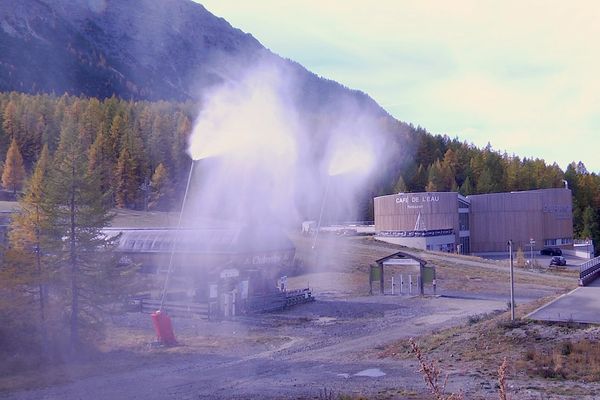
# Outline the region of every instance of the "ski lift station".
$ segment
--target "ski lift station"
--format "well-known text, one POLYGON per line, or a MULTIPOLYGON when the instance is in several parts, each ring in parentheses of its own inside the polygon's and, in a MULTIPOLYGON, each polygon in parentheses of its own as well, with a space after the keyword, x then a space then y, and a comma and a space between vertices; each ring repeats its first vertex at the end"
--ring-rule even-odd
MULTIPOLYGON (((139 266, 141 272, 151 276, 164 277, 170 273, 170 280, 167 300, 171 302, 184 302, 210 306, 211 311, 203 310, 204 313, 229 316, 248 311, 248 307, 262 308, 261 304, 252 303, 252 299, 274 295, 285 303, 286 287, 276 287, 276 283, 285 269, 293 264, 295 253, 295 246, 281 230, 269 227, 244 226, 237 227, 182 229, 163 228, 159 229, 144 229, 112 228, 104 231, 107 236, 118 237, 118 251, 121 265, 134 264, 139 266), (173 266, 169 273, 169 265, 173 266)), ((280 304, 272 299, 265 302, 264 307, 280 304)), ((158 297, 156 292, 152 297, 158 297)))

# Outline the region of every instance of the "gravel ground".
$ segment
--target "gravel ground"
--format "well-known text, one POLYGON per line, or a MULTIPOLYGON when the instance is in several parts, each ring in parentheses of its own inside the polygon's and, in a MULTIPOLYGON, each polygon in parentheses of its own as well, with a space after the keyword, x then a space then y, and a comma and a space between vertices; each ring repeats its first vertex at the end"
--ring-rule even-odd
MULTIPOLYGON (((451 326, 465 323, 469 316, 507 309, 506 267, 472 258, 451 257, 447 259, 442 255, 431 255, 439 264, 440 292, 448 297, 366 296, 368 285, 365 273, 369 263, 394 251, 393 247, 358 239, 324 239, 323 248, 329 247, 329 256, 319 269, 315 267, 318 258, 323 259, 323 254, 309 254, 306 240, 301 238, 296 242, 299 254, 306 262, 307 272, 290 278, 290 286, 303 287, 308 280, 317 297, 317 302, 293 307, 285 312, 238 318, 230 321, 210 321, 174 318, 173 323, 180 345, 170 348, 152 346, 154 335, 149 315, 133 314, 114 318, 109 328, 103 356, 85 365, 67 363, 58 367, 61 379, 45 380, 43 375, 36 376, 36 388, 1 392, 3 381, 0 376, 0 399, 7 399, 272 399, 328 399, 323 391, 374 398, 427 399, 425 388, 414 361, 382 359, 379 354, 385 346, 403 338, 416 337, 451 326)), ((562 292, 570 283, 569 278, 538 275, 518 272, 517 302, 562 292)), ((474 371, 456 371, 447 389, 462 390, 471 398, 490 398, 495 391, 495 383, 474 371)))
MULTIPOLYGON (((456 299, 379 296, 367 298, 321 301, 295 307, 284 313, 245 318, 235 321, 212 322, 186 319, 174 319, 174 328, 182 345, 171 349, 147 349, 145 356, 133 353, 115 355, 113 373, 110 358, 106 361, 102 373, 77 378, 71 382, 38 389, 2 394, 2 399, 176 399, 245 399, 318 398, 320 390, 328 389, 338 393, 378 396, 417 393, 424 389, 414 363, 382 360, 375 357, 373 350, 400 338, 421 334, 426 331, 462 321, 469 315, 506 307, 502 302, 456 299), (385 376, 356 376, 356 374, 371 369, 379 369, 385 376), (199 332, 203 335, 204 342, 194 341, 199 332), (121 368, 121 363, 127 363, 128 368, 121 368)), ((114 319, 114 329, 140 330, 145 336, 138 345, 150 342, 153 334, 148 315, 132 314, 114 319)))

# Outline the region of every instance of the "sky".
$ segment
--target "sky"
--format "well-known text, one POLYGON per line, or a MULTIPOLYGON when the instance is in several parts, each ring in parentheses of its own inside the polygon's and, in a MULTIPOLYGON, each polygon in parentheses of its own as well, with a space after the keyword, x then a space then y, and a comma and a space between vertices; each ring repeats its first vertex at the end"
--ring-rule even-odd
POLYGON ((543 1, 483 0, 427 1, 382 0, 373 2, 353 0, 197 0, 212 13, 224 18, 234 26, 253 35, 265 46, 281 56, 295 60, 314 73, 367 93, 397 119, 423 127, 433 134, 444 134, 483 147, 489 142, 495 150, 524 157, 542 158, 550 164, 556 161, 563 170, 572 161, 583 161, 589 171, 600 172, 600 78, 600 1, 543 1))

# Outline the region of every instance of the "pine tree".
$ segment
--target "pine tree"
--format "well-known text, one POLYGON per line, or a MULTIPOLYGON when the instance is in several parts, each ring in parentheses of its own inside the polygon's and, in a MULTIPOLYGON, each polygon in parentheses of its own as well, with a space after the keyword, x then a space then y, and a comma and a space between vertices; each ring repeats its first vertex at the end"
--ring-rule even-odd
POLYGON ((137 160, 132 156, 127 147, 124 147, 120 154, 115 171, 115 198, 117 207, 124 208, 135 208, 140 186, 138 182, 139 177, 137 160))
POLYGON ((495 184, 492 178, 491 172, 486 168, 484 168, 479 177, 477 181, 476 192, 480 194, 485 193, 490 193, 494 191, 495 184))
POLYGON ((176 112, 176 128, 174 137, 172 141, 171 152, 171 158, 173 161, 173 174, 171 174, 173 178, 177 178, 180 173, 185 170, 184 166, 187 165, 189 159, 186 156, 186 151, 188 143, 188 138, 192 129, 192 125, 190 119, 181 112, 176 112))
POLYGON ((15 102, 12 100, 10 100, 5 107, 3 111, 2 120, 2 127, 5 134, 10 140, 15 139, 18 135, 18 122, 15 102))
POLYGON ((24 196, 19 202, 21 211, 12 218, 9 234, 10 245, 6 258, 9 264, 12 264, 13 272, 21 276, 25 290, 34 290, 38 300, 41 334, 43 349, 47 349, 47 285, 51 276, 46 265, 46 243, 44 234, 48 226, 48 220, 42 209, 46 180, 49 168, 49 152, 46 144, 43 148, 24 196))
POLYGON ((54 164, 47 181, 47 193, 44 198, 43 209, 48 219, 48 232, 49 250, 53 257, 54 266, 64 278, 63 284, 62 299, 70 311, 69 324, 71 344, 76 346, 80 341, 80 321, 94 322, 99 320, 103 307, 114 301, 121 281, 123 271, 118 269, 112 257, 112 251, 114 240, 106 238, 100 230, 107 226, 112 216, 99 186, 99 177, 96 170, 88 170, 86 151, 82 148, 74 121, 67 115, 63 123, 59 145, 54 160, 54 164))
POLYGON ((420 192, 424 191, 428 181, 428 172, 426 168, 421 163, 416 172, 410 182, 410 190, 416 192, 420 192))
POLYGON ((457 173, 459 172, 460 166, 458 159, 458 157, 455 151, 451 149, 448 149, 444 155, 443 161, 443 165, 448 169, 453 178, 456 177, 457 173))
POLYGON ((436 162, 432 164, 429 168, 428 175, 428 182, 426 188, 427 191, 430 192, 442 191, 447 190, 445 181, 446 179, 443 168, 441 163, 438 159, 436 162))
POLYGON ((2 178, 2 183, 5 189, 14 191, 13 194, 16 194, 17 190, 21 188, 25 177, 25 171, 22 157, 17 144, 16 139, 13 139, 7 153, 2 178))
POLYGON ((157 165, 161 162, 167 166, 171 167, 172 164, 171 159, 171 147, 170 143, 172 138, 173 127, 172 120, 169 116, 158 114, 153 121, 152 132, 149 141, 149 149, 152 165, 157 165))
POLYGON ((161 163, 157 167, 152 177, 151 184, 152 191, 151 198, 149 205, 149 209, 164 210, 168 210, 172 200, 172 183, 167 170, 165 166, 161 163))
POLYGON ((403 178, 402 175, 399 175, 398 179, 395 184, 393 188, 393 192, 396 193, 403 193, 407 191, 407 187, 403 178))
POLYGON ((581 233, 581 237, 585 239, 592 239, 596 248, 600 245, 600 231, 597 214, 591 206, 587 206, 583 213, 582 219, 582 223, 583 227, 581 233))
POLYGON ((517 191, 522 189, 522 185, 523 183, 521 175, 521 161, 518 156, 514 156, 510 157, 507 154, 504 159, 504 165, 506 177, 506 189, 510 191, 517 191))
POLYGON ((89 150, 88 159, 88 173, 92 173, 94 170, 99 176, 99 184, 101 192, 106 198, 109 206, 113 204, 111 186, 113 179, 112 173, 113 167, 111 160, 111 150, 109 149, 105 139, 105 135, 100 132, 97 136, 89 150))
POLYGON ((468 196, 473 194, 473 189, 470 178, 468 175, 458 191, 464 196, 468 196))
POLYGON ((459 190, 458 186, 455 180, 453 178, 452 183, 450 189, 451 192, 458 192, 459 190))
POLYGON ((112 121, 108 138, 109 145, 112 151, 112 154, 115 159, 117 159, 120 153, 122 146, 122 141, 127 133, 128 127, 126 123, 127 121, 120 115, 116 115, 112 121))

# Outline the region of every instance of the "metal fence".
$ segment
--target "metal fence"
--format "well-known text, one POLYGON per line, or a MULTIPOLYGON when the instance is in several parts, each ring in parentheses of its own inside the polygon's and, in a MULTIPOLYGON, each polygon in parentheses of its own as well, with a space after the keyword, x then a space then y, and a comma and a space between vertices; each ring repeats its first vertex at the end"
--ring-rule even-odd
MULTIPOLYGON (((174 302, 170 301, 163 304, 163 308, 169 315, 177 317, 194 317, 204 319, 209 319, 209 303, 174 302)), ((154 312, 160 308, 160 300, 148 299, 140 299, 140 312, 149 314, 154 312)))
MULTIPOLYGON (((295 290, 284 292, 278 292, 257 296, 252 296, 246 300, 240 300, 240 307, 239 312, 247 314, 254 314, 278 311, 299 304, 311 302, 315 300, 310 289, 305 289, 295 290)), ((168 301, 163 304, 163 309, 171 316, 177 317, 209 319, 222 317, 222 311, 216 301, 212 303, 207 302, 201 303, 168 301)), ((131 311, 138 310, 143 313, 150 314, 158 310, 160 306, 160 300, 156 299, 151 299, 143 298, 137 300, 132 304, 131 311)))
POLYGON ((584 286, 594 280, 600 273, 600 256, 588 261, 580 265, 580 274, 579 285, 584 286))

